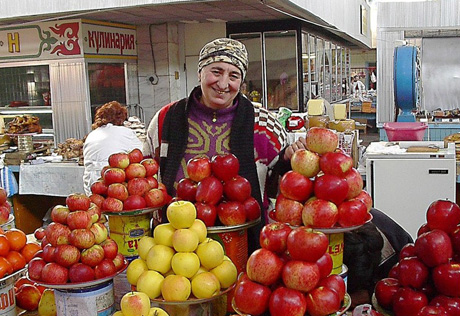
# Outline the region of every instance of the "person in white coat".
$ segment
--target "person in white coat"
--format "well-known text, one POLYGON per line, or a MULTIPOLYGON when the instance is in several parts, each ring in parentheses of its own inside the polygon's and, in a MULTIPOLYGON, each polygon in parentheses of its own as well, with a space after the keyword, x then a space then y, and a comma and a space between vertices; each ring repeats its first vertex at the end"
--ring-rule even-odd
POLYGON ((90 186, 101 177, 102 168, 108 164, 108 159, 111 154, 121 152, 128 152, 136 148, 143 149, 143 144, 137 136, 135 131, 123 125, 127 118, 127 111, 126 107, 115 101, 111 101, 99 107, 96 112, 94 122, 92 125, 92 130, 87 136, 84 143, 83 150, 84 164, 85 168, 83 178, 85 194, 89 196, 91 193, 90 186))

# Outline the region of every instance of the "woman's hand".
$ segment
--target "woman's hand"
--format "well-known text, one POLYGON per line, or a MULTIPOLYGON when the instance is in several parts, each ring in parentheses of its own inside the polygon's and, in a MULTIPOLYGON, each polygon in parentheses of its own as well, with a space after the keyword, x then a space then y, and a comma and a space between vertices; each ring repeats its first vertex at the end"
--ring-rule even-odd
POLYGON ((287 147, 284 154, 284 158, 286 161, 291 159, 292 155, 298 150, 305 149, 307 149, 306 143, 306 139, 302 137, 299 137, 298 140, 293 143, 287 147))

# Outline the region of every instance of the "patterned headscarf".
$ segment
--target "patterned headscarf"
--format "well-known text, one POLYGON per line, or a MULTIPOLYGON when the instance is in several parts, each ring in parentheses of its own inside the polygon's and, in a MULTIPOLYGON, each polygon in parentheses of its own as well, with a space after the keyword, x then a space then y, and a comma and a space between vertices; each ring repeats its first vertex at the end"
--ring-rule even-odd
POLYGON ((220 38, 212 41, 208 43, 201 49, 199 57, 198 68, 199 73, 202 69, 202 68, 212 63, 217 62, 224 62, 229 63, 234 65, 240 69, 242 75, 242 79, 245 78, 248 66, 248 54, 246 48, 244 44, 238 41, 232 39, 226 38, 220 38))

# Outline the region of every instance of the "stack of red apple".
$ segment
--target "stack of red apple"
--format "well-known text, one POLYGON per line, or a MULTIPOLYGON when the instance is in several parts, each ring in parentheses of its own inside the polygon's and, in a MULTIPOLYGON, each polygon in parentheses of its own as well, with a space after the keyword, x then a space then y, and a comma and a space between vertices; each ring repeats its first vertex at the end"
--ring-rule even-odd
POLYGON ((157 181, 158 163, 152 158, 144 158, 140 149, 135 149, 127 153, 123 152, 115 153, 109 156, 108 165, 103 168, 101 172, 101 178, 91 185, 91 200, 101 208, 103 212, 122 212, 122 211, 143 209, 147 207, 152 208, 164 206, 169 201, 169 197, 163 184, 157 181))
POLYGON ((260 315, 268 310, 272 316, 279 315, 304 316, 307 311, 310 316, 323 316, 339 311, 345 298, 346 290, 345 282, 340 275, 331 274, 333 263, 328 251, 328 238, 324 233, 302 226, 293 229, 285 223, 274 222, 264 226, 260 234, 260 243, 262 247, 251 254, 247 262, 246 271, 238 279, 234 295, 234 301, 237 312, 253 315, 260 315))
POLYGON ((424 316, 428 315, 449 316, 460 316, 460 209, 458 205, 448 200, 437 200, 430 205, 426 214, 427 222, 420 227, 414 244, 408 244, 401 249, 399 261, 390 271, 388 277, 377 282, 375 289, 375 297, 379 305, 385 309, 393 311, 395 316, 424 316))
POLYGON ((10 213, 11 213, 11 206, 9 202, 7 200, 7 195, 6 191, 2 188, 0 186, 0 225, 4 224, 8 221, 10 213))
POLYGON ((180 180, 177 186, 176 193, 176 199, 189 201, 195 204, 197 211, 197 218, 202 220, 208 227, 221 225, 230 226, 239 225, 260 218, 261 212, 260 206, 256 199, 251 196, 251 186, 248 180, 238 174, 239 170, 239 162, 236 156, 230 153, 226 154, 215 155, 210 159, 206 156, 198 156, 191 159, 187 162, 186 170, 188 176, 180 180))
POLYGON ((372 206, 372 198, 363 188, 363 180, 359 172, 353 166, 353 159, 338 148, 338 135, 328 128, 314 127, 308 130, 306 140, 307 148, 295 152, 291 159, 292 170, 283 175, 280 181, 279 188, 280 193, 277 198, 274 211, 269 216, 276 221, 284 222, 294 226, 302 225, 317 228, 348 227, 361 225, 370 218, 368 213, 372 206))
POLYGON ((72 193, 66 199, 66 206, 56 205, 51 212, 52 222, 44 229, 42 237, 37 230, 35 236, 41 237, 41 243, 42 250, 28 263, 28 274, 31 280, 48 284, 60 284, 82 282, 87 282, 111 276, 126 266, 124 255, 118 252, 118 245, 114 240, 108 237, 108 231, 105 225, 100 221, 101 211, 97 205, 91 202, 90 198, 81 193, 72 193))

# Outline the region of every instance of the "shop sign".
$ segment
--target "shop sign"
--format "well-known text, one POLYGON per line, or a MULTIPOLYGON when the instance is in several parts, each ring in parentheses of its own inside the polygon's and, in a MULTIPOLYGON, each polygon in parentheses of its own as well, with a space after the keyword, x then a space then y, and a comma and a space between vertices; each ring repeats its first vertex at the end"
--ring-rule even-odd
POLYGON ((46 22, 37 24, 0 28, 0 62, 27 59, 56 59, 82 57, 137 58, 137 50, 136 27, 128 25, 76 19, 74 20, 58 21, 46 22))

